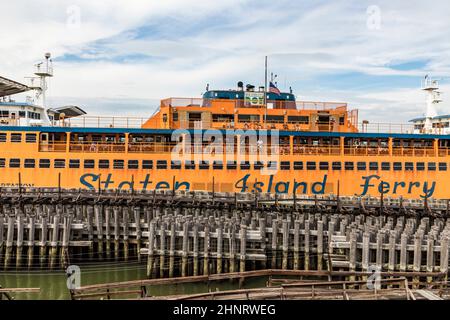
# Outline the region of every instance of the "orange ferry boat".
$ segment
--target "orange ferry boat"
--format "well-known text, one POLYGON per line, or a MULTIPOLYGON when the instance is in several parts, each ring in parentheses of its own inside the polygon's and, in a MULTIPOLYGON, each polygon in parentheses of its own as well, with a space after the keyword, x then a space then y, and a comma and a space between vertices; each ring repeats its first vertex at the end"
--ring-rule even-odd
MULTIPOLYGON (((35 99, 20 104, 4 97, 0 104, 0 186, 84 188, 151 190, 156 189, 189 190, 206 190, 220 192, 259 192, 316 195, 338 194, 352 196, 373 196, 444 199, 450 197, 447 184, 450 180, 449 167, 450 136, 436 130, 418 134, 415 125, 400 126, 372 124, 365 121, 359 124, 357 110, 350 111, 346 103, 314 102, 298 102, 292 92, 280 92, 272 83, 269 91, 239 82, 235 90, 207 90, 200 99, 171 98, 163 100, 154 115, 145 120, 86 116, 83 110, 73 105, 52 110, 45 108, 46 78, 54 76, 49 53, 36 72, 40 85, 28 86, 0 77, 0 98, 31 90, 36 92, 35 99)), ((429 103, 438 104, 436 82, 426 81, 424 89, 434 98, 429 103)), ((420 131, 430 125, 425 122, 420 131)))

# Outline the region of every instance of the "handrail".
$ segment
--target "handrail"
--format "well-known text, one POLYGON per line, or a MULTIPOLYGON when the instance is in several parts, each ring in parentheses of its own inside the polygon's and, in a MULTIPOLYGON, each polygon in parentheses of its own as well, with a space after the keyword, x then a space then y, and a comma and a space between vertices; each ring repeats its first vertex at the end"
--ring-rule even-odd
MULTIPOLYGON (((277 145, 264 145, 260 146, 252 145, 226 145, 218 146, 204 142, 200 144, 190 144, 184 146, 184 153, 199 153, 220 152, 230 154, 239 152, 245 154, 260 154, 264 153, 268 154, 293 155, 335 155, 356 156, 391 156, 430 157, 438 156, 443 157, 450 155, 450 148, 440 148, 436 151, 433 147, 392 147, 391 153, 387 146, 346 146, 342 147, 338 145, 312 145, 294 144, 291 152, 291 146, 287 143, 281 143, 277 145)), ((124 142, 70 142, 69 147, 70 152, 100 153, 117 152, 124 152, 127 150, 131 153, 170 153, 174 151, 177 144, 176 142, 129 142, 127 147, 124 142)), ((64 152, 67 146, 66 142, 41 142, 39 146, 39 151, 44 152, 64 152)))

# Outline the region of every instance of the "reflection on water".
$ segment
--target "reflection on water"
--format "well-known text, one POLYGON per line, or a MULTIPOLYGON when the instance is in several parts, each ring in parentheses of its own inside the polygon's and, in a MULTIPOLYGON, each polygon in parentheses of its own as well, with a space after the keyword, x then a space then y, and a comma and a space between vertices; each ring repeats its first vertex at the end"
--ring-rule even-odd
MULTIPOLYGON (((55 271, 51 272, 39 271, 28 272, 24 271, 18 272, 12 270, 8 271, 0 271, 0 285, 5 288, 40 288, 40 293, 21 293, 13 294, 15 299, 70 299, 70 295, 66 285, 67 277, 63 271, 55 271)), ((129 262, 125 263, 94 265, 87 267, 81 267, 81 285, 85 285, 143 279, 146 279, 146 263, 129 262)), ((208 288, 206 283, 198 283, 163 286, 156 286, 148 287, 147 291, 149 295, 159 296, 163 295, 184 294, 207 292, 208 288)), ((211 283, 211 290, 221 290, 238 289, 238 281, 222 281, 211 283)), ((257 279, 248 279, 245 283, 244 288, 252 288, 264 286, 267 280, 266 278, 261 278, 257 279)))

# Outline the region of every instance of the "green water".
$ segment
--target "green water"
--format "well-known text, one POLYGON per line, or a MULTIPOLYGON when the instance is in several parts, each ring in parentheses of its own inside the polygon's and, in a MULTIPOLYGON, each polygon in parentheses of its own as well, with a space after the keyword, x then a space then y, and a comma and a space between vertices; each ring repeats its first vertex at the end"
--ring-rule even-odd
MULTIPOLYGON (((66 285, 67 277, 63 271, 21 271, 19 272, 13 270, 9 271, 0 271, 0 285, 4 288, 40 288, 40 293, 18 293, 12 295, 16 300, 30 299, 48 300, 65 299, 70 299, 70 295, 66 285)), ((114 282, 133 280, 146 279, 146 265, 141 263, 134 263, 130 263, 107 264, 95 265, 87 267, 81 267, 81 286, 87 285, 114 282)), ((182 294, 189 294, 207 292, 208 288, 206 283, 193 283, 189 284, 183 284, 147 287, 147 295, 158 296, 182 294)), ((222 281, 211 283, 211 290, 223 290, 238 289, 238 281, 222 281)), ((248 288, 254 288, 264 286, 267 280, 266 278, 247 279, 243 287, 248 288)))

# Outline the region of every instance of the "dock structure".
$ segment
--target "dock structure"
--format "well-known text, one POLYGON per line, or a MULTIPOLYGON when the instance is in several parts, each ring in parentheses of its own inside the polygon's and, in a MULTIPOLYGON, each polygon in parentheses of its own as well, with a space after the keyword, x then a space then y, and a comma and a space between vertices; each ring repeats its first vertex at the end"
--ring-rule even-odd
POLYGON ((266 269, 317 271, 410 272, 416 274, 415 283, 425 280, 431 283, 438 277, 446 281, 448 271, 450 227, 449 202, 445 200, 413 200, 325 196, 305 197, 285 195, 195 192, 163 190, 142 192, 92 191, 49 189, 2 189, 0 195, 0 264, 4 269, 29 267, 37 263, 46 268, 60 268, 69 265, 75 252, 78 257, 92 257, 100 261, 110 255, 126 260, 131 256, 146 260, 148 278, 182 277, 239 272, 266 269), (39 254, 39 261, 32 259, 39 254))

